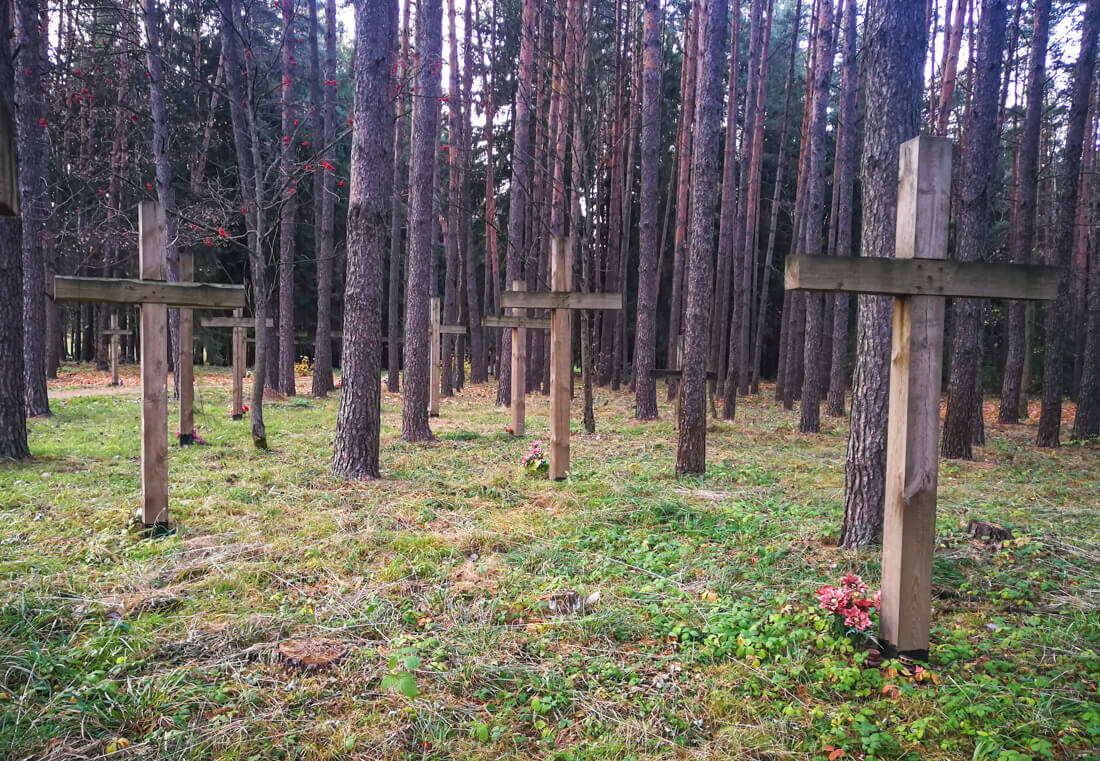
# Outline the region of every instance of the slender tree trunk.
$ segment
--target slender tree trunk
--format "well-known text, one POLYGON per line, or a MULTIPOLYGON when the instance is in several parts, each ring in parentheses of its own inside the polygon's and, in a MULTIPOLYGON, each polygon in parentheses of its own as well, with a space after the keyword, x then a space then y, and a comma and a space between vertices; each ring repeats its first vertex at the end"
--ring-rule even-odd
POLYGON ((440 112, 442 0, 419 0, 416 19, 416 49, 419 57, 416 75, 416 97, 412 118, 408 275, 406 285, 406 312, 404 341, 405 377, 402 440, 415 442, 434 439, 428 423, 429 383, 429 300, 430 260, 432 256, 434 173, 439 133, 440 112))
POLYGON ((956 83, 958 62, 967 9, 970 0, 957 0, 954 21, 945 31, 946 44, 941 69, 941 86, 934 133, 938 135, 946 135, 948 123, 952 108, 956 83))
MULTIPOLYGON (((523 0, 522 34, 516 99, 511 181, 509 187, 509 215, 507 235, 506 272, 505 278, 508 283, 520 278, 521 255, 524 250, 523 241, 526 207, 531 187, 530 168, 530 110, 534 69, 534 46, 537 0, 523 0)), ((497 401, 498 406, 510 405, 510 366, 511 344, 510 331, 503 331, 499 361, 497 401)))
MULTIPOLYGON (((870 0, 864 28, 864 89, 866 108, 862 170, 863 206, 861 256, 893 257, 895 249, 898 158, 899 144, 919 133, 921 89, 927 30, 923 22, 923 0, 870 0)), ((845 470, 845 504, 841 543, 850 547, 870 545, 881 538, 885 489, 885 466, 892 309, 890 298, 875 296, 860 296, 857 335, 857 358, 854 376, 850 432, 845 470)))
POLYGON ((1085 329, 1082 362, 1082 370, 1079 400, 1073 428, 1073 438, 1077 440, 1096 439, 1100 434, 1100 247, 1094 239, 1089 251, 1088 277, 1084 315, 1085 329))
POLYGON ((310 30, 311 60, 314 67, 313 88, 324 92, 312 92, 314 135, 320 134, 322 147, 317 157, 321 162, 321 169, 316 171, 314 183, 314 214, 315 240, 317 244, 317 303, 314 364, 311 392, 321 398, 334 389, 333 375, 331 323, 332 280, 335 261, 334 240, 335 167, 329 159, 334 156, 332 149, 336 134, 335 120, 337 55, 336 44, 336 0, 327 0, 325 14, 325 41, 324 80, 322 88, 318 44, 317 15, 317 0, 310 0, 310 30))
POLYGON ((401 294, 403 282, 402 252, 407 251, 403 234, 405 226, 409 185, 407 160, 411 106, 409 91, 411 76, 409 52, 409 33, 411 0, 405 0, 402 15, 400 53, 397 59, 397 85, 398 89, 395 150, 393 161, 394 192, 392 202, 387 309, 387 353, 388 363, 387 386, 390 393, 398 393, 400 389, 401 348, 401 294))
POLYGON ((660 128, 661 124, 660 101, 660 38, 661 12, 659 0, 644 0, 643 25, 641 139, 641 177, 639 221, 639 245, 638 298, 634 359, 635 385, 635 417, 644 421, 658 418, 656 385, 651 371, 655 368, 657 299, 659 273, 657 269, 657 234, 660 128))
MULTIPOLYGON (((844 42, 838 132, 833 189, 836 212, 835 233, 832 255, 846 257, 851 255, 853 202, 857 146, 857 129, 859 73, 856 0, 846 0, 843 22, 844 42)), ((849 297, 845 294, 836 294, 833 299, 831 363, 826 411, 831 416, 844 418, 847 384, 847 355, 849 312, 849 297)))
MULTIPOLYGON (((957 215, 956 258, 960 261, 977 261, 985 258, 990 224, 990 200, 998 141, 998 95, 1000 88, 1007 19, 1007 0, 984 0, 978 37, 977 53, 973 61, 976 79, 965 126, 965 144, 962 151, 957 215)), ((947 408, 942 434, 941 455, 949 459, 972 459, 973 416, 976 402, 980 407, 981 398, 975 399, 976 390, 980 389, 980 350, 982 301, 975 299, 956 299, 953 303, 954 326, 947 408)))
MULTIPOLYGON (((347 282, 345 304, 342 390, 334 445, 333 473, 351 479, 371 479, 380 477, 379 459, 380 407, 382 273, 387 228, 392 217, 392 164, 394 152, 394 62, 397 37, 398 0, 355 0, 356 40, 351 177, 348 223, 347 282)), ((440 21, 436 14, 436 41, 440 21)))
POLYGON ((679 439, 676 472, 678 477, 704 474, 706 462, 706 335, 707 313, 711 300, 712 272, 715 247, 713 227, 718 198, 720 137, 723 94, 723 60, 727 42, 728 3, 724 0, 701 0, 699 18, 699 72, 696 100, 693 153, 690 258, 688 266, 685 350, 679 418, 679 439))
POLYGON ((295 28, 296 2, 282 2, 283 33, 281 118, 282 122, 282 147, 280 155, 280 174, 283 199, 280 221, 280 247, 278 274, 279 323, 278 328, 278 360, 274 386, 285 395, 292 396, 296 394, 294 369, 295 357, 294 330, 294 280, 298 203, 294 176, 297 140, 294 103, 294 73, 296 69, 296 32, 295 28))
MULTIPOLYGON (((723 417, 731 420, 735 410, 736 397, 731 401, 725 391, 725 381, 728 372, 730 319, 732 311, 731 297, 734 260, 734 230, 737 214, 737 130, 740 24, 740 10, 735 8, 731 25, 725 136, 724 140, 715 289, 715 305, 713 320, 716 327, 712 332, 711 354, 717 371, 716 394, 724 399, 723 417)), ((752 100, 751 95, 746 95, 746 101, 752 100)), ((751 60, 749 65, 751 82, 751 60)))
POLYGON ((1074 69, 1072 97, 1059 176, 1057 204, 1049 263, 1061 269, 1058 300, 1047 305, 1044 326, 1043 400, 1038 429, 1037 444, 1042 447, 1056 447, 1060 445, 1061 411, 1064 392, 1065 358, 1069 332, 1067 328, 1071 296, 1071 277, 1069 257, 1072 246, 1079 185, 1079 170, 1096 60, 1097 35, 1100 30, 1100 0, 1088 0, 1081 29, 1080 53, 1074 69))
POLYGON ((471 184, 473 162, 472 157, 473 134, 472 127, 473 102, 472 97, 473 64, 472 30, 474 23, 471 0, 467 0, 464 23, 464 48, 463 91, 462 150, 463 180, 461 190, 462 208, 460 216, 465 255, 464 259, 466 319, 470 333, 470 383, 475 384, 485 383, 488 379, 488 364, 485 334, 481 323, 482 303, 478 289, 477 264, 473 241, 472 222, 473 208, 471 184))
POLYGON ((1096 232, 1095 215, 1096 209, 1095 178, 1097 163, 1096 136, 1097 111, 1100 107, 1100 80, 1094 79, 1092 101, 1086 128, 1081 169, 1081 182, 1075 219, 1075 229, 1071 267, 1073 287, 1072 322, 1074 326, 1074 365, 1070 386, 1074 401, 1082 401, 1080 394, 1087 330, 1087 295, 1089 275, 1089 253, 1096 244, 1096 232))

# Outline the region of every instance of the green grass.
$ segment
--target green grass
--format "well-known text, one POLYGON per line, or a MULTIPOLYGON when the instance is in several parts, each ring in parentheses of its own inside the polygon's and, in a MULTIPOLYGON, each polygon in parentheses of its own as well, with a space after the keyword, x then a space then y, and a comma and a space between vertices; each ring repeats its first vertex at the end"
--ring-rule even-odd
POLYGON ((225 385, 200 387, 197 423, 209 446, 170 449, 172 536, 145 540, 125 528, 139 501, 139 406, 134 396, 86 396, 54 401, 54 417, 31 422, 33 462, 0 465, 0 758, 83 757, 197 759, 816 759, 842 748, 846 758, 953 759, 1094 758, 1100 737, 1100 456, 1095 448, 1033 449, 1033 428, 994 429, 977 462, 941 465, 931 679, 893 663, 864 668, 866 643, 851 638, 817 608, 814 590, 851 570, 878 579, 878 554, 834 548, 841 517, 846 423, 827 418, 820 436, 799 436, 796 415, 779 410, 767 396, 740 401, 737 422, 710 425, 707 479, 674 479, 675 436, 665 404, 659 423, 634 422, 630 395, 598 391, 596 435, 584 435, 575 416, 571 478, 556 484, 525 473, 518 462, 531 440, 549 435, 546 399, 529 397, 527 440, 504 434, 508 413, 491 405, 496 388, 476 387, 442 403, 433 444, 400 443, 400 397, 384 394, 381 482, 347 483, 328 474, 338 401, 303 398, 266 404, 270 453, 252 449, 246 422, 230 422, 225 385), (323 636, 348 645, 347 657, 313 676, 287 669, 274 655, 281 638, 323 636), (971 517, 1012 527, 1016 540, 991 548, 969 540, 963 527, 971 517), (600 598, 572 614, 554 615, 546 600, 565 589, 600 598))

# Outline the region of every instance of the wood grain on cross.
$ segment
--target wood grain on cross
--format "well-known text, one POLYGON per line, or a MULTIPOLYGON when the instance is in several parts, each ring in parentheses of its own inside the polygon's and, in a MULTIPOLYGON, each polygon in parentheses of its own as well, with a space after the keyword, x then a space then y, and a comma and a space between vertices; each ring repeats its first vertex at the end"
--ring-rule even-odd
MULTIPOLYGON (((246 364, 246 331, 255 328, 255 318, 244 318, 242 309, 235 309, 232 317, 220 317, 206 318, 200 321, 200 326, 207 328, 232 328, 231 348, 232 388, 231 415, 233 420, 243 419, 244 412, 243 401, 243 381, 246 364)), ((274 319, 269 318, 265 321, 268 327, 275 327, 274 319)))
POLYGON ((896 258, 832 257, 792 257, 786 265, 786 289, 884 295, 894 297, 882 562, 880 638, 888 651, 927 660, 930 639, 931 585, 938 474, 938 438, 945 297, 963 297, 1053 300, 1057 295, 1058 273, 1055 268, 975 262, 965 263, 946 261, 951 181, 951 140, 923 135, 900 145, 896 245, 896 258))
POLYGON ((110 314, 110 328, 100 334, 110 337, 110 342, 109 349, 112 378, 110 384, 112 386, 120 386, 119 368, 120 348, 119 337, 123 335, 131 335, 133 331, 121 330, 119 326, 117 313, 110 314))
POLYGON ((501 306, 507 308, 523 308, 549 309, 551 338, 550 357, 550 409, 551 427, 549 476, 555 480, 565 479, 569 469, 570 444, 569 419, 573 369, 571 310, 620 310, 622 306, 622 295, 614 293, 585 293, 572 291, 572 252, 571 239, 566 237, 553 238, 551 253, 551 290, 547 292, 526 292, 506 291, 501 294, 501 306))
POLYGON ((147 531, 160 531, 168 526, 167 431, 167 412, 168 306, 219 309, 231 309, 245 306, 244 286, 213 285, 184 282, 166 282, 167 270, 165 218, 163 208, 155 202, 142 202, 139 206, 139 279, 123 279, 54 277, 54 298, 58 301, 76 301, 140 305, 141 319, 142 437, 142 508, 139 518, 147 531))
MULTIPOLYGON (((481 326, 492 328, 511 328, 511 431, 514 436, 525 436, 526 365, 526 329, 548 329, 552 326, 550 319, 529 317, 524 314, 512 314, 504 316, 483 316, 481 326)), ((526 282, 522 280, 514 280, 512 284, 512 292, 526 292, 526 282)))
POLYGON ((438 417, 440 412, 440 397, 442 357, 441 353, 442 335, 466 335, 466 325, 441 325, 441 301, 439 297, 430 297, 430 358, 429 362, 430 370, 429 417, 438 417))

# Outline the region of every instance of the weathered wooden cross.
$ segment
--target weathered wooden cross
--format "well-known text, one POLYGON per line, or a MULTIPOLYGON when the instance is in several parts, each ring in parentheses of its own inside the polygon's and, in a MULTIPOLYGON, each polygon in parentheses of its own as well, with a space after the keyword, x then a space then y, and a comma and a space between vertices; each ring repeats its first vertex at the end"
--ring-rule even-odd
MULTIPOLYGON (((551 323, 550 318, 537 318, 518 313, 504 316, 487 315, 482 318, 482 326, 490 328, 511 328, 511 431, 514 436, 525 436, 525 420, 526 372, 527 367, 526 356, 526 329, 550 329, 551 323)), ((526 292, 526 281, 516 279, 512 284, 512 292, 526 292)))
POLYGON ((430 377, 429 416, 438 417, 440 413, 441 373, 442 357, 441 353, 442 335, 446 334, 455 335, 465 335, 466 325, 441 325, 441 301, 439 297, 430 297, 430 377))
POLYGON ((552 239, 551 256, 551 291, 545 292, 504 291, 501 296, 501 306, 507 308, 550 309, 550 421, 551 427, 549 476, 555 480, 562 480, 568 475, 570 447, 570 401, 572 388, 573 364, 571 310, 620 310, 622 306, 622 295, 617 293, 585 293, 572 291, 572 249, 570 237, 552 239))
MULTIPOLYGON (((255 319, 242 317, 242 309, 235 309, 232 317, 222 317, 206 318, 200 321, 200 326, 208 328, 231 328, 233 332, 231 340, 232 389, 231 414, 232 420, 239 420, 243 418, 244 411, 243 404, 243 381, 246 364, 246 331, 255 328, 255 319)), ((268 318, 266 322, 268 327, 275 327, 274 319, 268 318)))
POLYGON ((895 258, 835 257, 794 257, 787 260, 786 289, 894 296, 881 583, 880 638, 889 654, 900 654, 926 660, 930 643, 931 585, 938 474, 938 438, 945 297, 1051 300, 1057 297, 1058 269, 1027 265, 946 261, 951 181, 952 142, 944 138, 921 136, 900 145, 895 258))
MULTIPOLYGON (((651 374, 654 379, 662 378, 678 380, 682 378, 683 370, 682 371, 685 345, 685 336, 681 335, 677 345, 675 367, 671 368, 660 368, 652 370, 651 374)), ((678 426, 682 386, 677 385, 673 401, 673 424, 674 428, 678 426)), ((717 380, 717 372, 709 369, 705 374, 706 380, 717 380)))
POLYGON ((166 282, 167 270, 164 209, 155 202, 142 202, 139 207, 139 279, 86 278, 56 276, 54 282, 54 298, 58 301, 139 304, 141 311, 141 371, 143 396, 142 415, 142 507, 138 517, 147 532, 158 533, 168 527, 167 460, 167 401, 168 307, 231 309, 245 306, 245 291, 243 286, 204 284, 189 282, 166 282))
POLYGON ((119 337, 123 335, 131 335, 133 331, 123 330, 119 329, 118 317, 117 313, 110 314, 110 328, 100 334, 110 337, 110 343, 109 350, 111 370, 111 379, 110 386, 117 386, 121 385, 119 374, 119 362, 120 348, 119 337))

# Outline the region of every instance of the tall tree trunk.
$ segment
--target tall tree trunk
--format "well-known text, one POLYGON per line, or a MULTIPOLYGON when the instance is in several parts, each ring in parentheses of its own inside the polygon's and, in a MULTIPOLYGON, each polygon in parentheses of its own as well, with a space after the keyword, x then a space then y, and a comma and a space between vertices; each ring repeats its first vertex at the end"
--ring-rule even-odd
POLYGON ((409 51, 409 35, 411 0, 405 0, 402 15, 400 53, 397 59, 397 85, 398 89, 395 149, 393 160, 393 175, 394 189, 392 204, 388 283, 387 314, 387 353, 388 363, 387 386, 390 393, 398 393, 400 389, 401 348, 401 295, 403 283, 402 253, 407 250, 403 236, 406 222, 407 201, 409 188, 407 155, 408 151, 411 105, 409 90, 411 73, 409 51))
POLYGON ((1092 99, 1086 128, 1081 169, 1081 182, 1075 219, 1075 229, 1071 267, 1073 287, 1072 322, 1074 326, 1074 365, 1070 386, 1074 401, 1082 402, 1080 392, 1087 335, 1087 305, 1089 270, 1089 253, 1096 244, 1096 226, 1095 221, 1096 207, 1095 178, 1097 163, 1096 128, 1100 98, 1100 80, 1094 79, 1092 99))
POLYGON ((1079 170, 1096 60, 1097 36, 1100 29, 1100 0, 1088 0, 1081 32, 1080 53, 1074 69, 1072 97, 1059 176, 1057 204, 1049 263, 1061 269, 1058 299, 1047 305, 1044 326, 1043 400, 1036 443, 1042 447, 1057 447, 1060 443, 1061 413, 1064 390, 1065 356, 1068 338, 1067 327, 1071 296, 1071 277, 1069 257, 1072 246, 1080 177, 1079 170))
MULTIPOLYGON (((30 456, 28 443, 24 383, 24 283, 20 220, 16 217, 0 217, 0 353, 5 359, 0 365, 0 460, 19 460, 30 456)), ((8 35, 0 36, 0 107, 11 124, 15 114, 14 73, 8 35)), ((0 30, 10 30, 10 3, 0 3, 0 30)))
MULTIPOLYGON (((997 129, 1000 85, 1007 19, 1007 0, 985 0, 982 4, 977 53, 974 59, 975 86, 966 120, 957 206, 956 258, 960 261, 976 261, 985 258, 990 224, 990 202, 998 141, 997 129)), ((956 299, 953 303, 954 326, 947 408, 942 434, 941 455, 949 459, 972 459, 973 420, 975 404, 980 405, 980 350, 982 301, 977 299, 956 299)))
MULTIPOLYGON (((448 107, 447 131, 448 142, 445 154, 448 173, 448 188, 444 235, 445 265, 446 270, 444 284, 443 319, 446 324, 456 324, 458 316, 459 276, 460 260, 464 255, 461 229, 459 218, 462 213, 460 195, 463 181, 461 137, 462 109, 457 24, 455 10, 455 0, 447 0, 449 59, 449 93, 444 97, 448 107)), ((454 335, 442 335, 442 352, 443 362, 441 376, 443 396, 452 396, 457 385, 455 364, 462 364, 462 356, 455 356, 456 341, 454 335)))
MULTIPOLYGON (((623 4, 616 3, 616 49, 615 90, 608 158, 610 187, 606 244, 604 248, 606 255, 603 277, 603 292, 621 292, 619 279, 623 218, 622 218, 624 187, 625 144, 628 139, 624 127, 624 102, 627 97, 625 92, 628 67, 629 32, 624 32, 622 18, 623 4)), ((612 377, 616 323, 614 312, 604 312, 600 317, 601 328, 597 383, 602 386, 610 384, 612 377)))
MULTIPOLYGON (((844 41, 837 144, 833 188, 836 212, 832 256, 851 256, 853 202, 857 146, 857 128, 859 73, 856 0, 846 0, 843 22, 844 41)), ((830 416, 844 417, 847 385, 847 357, 849 310, 849 297, 845 294, 836 294, 833 298, 831 362, 826 410, 830 416)))
MULTIPOLYGON (((530 109, 534 71, 534 49, 537 1, 523 0, 522 35, 516 98, 511 180, 509 187, 509 216, 507 234, 506 272, 505 279, 507 283, 520 278, 521 256, 524 250, 523 238, 526 219, 526 207, 531 187, 530 166, 530 109)), ((510 331, 503 331, 499 360, 497 404, 505 407, 511 403, 510 387, 511 377, 510 367, 511 345, 510 331)))
MULTIPOLYGON (((824 254, 824 211, 827 113, 835 49, 833 33, 834 21, 832 0, 817 0, 818 9, 817 38, 815 42, 815 66, 809 151, 809 174, 806 187, 807 199, 805 225, 805 255, 818 256, 824 254)), ((804 352, 804 374, 800 410, 800 432, 817 434, 820 430, 820 408, 823 354, 821 347, 824 324, 824 295, 810 292, 805 297, 806 310, 804 352)))
POLYGON ((441 38, 442 16, 441 0, 419 0, 416 19, 416 49, 419 57, 416 75, 416 97, 412 118, 408 271, 406 286, 406 312, 404 341, 405 379, 402 422, 402 440, 415 442, 434 439, 428 423, 429 383, 429 309, 430 260, 432 256, 434 173, 439 133, 442 42, 441 38))
MULTIPOLYGON (((865 23, 863 72, 866 109, 862 172, 863 204, 861 256, 894 257, 897 203, 898 152, 900 144, 920 132, 920 105, 927 31, 923 21, 923 0, 870 0, 865 23)), ((857 358, 854 376, 850 432, 845 470, 845 506, 840 542, 847 547, 864 546, 880 541, 885 491, 885 463, 892 312, 891 299, 879 296, 860 296, 857 329, 857 358)))
POLYGON ((706 462, 706 334, 707 312, 710 307, 714 250, 714 220, 718 198, 720 138, 723 95, 723 62, 727 39, 728 3, 724 0, 699 0, 699 72, 695 105, 694 144, 692 163, 692 185, 690 259, 688 264, 685 350, 679 418, 679 436, 676 472, 678 477, 704 474, 706 462))
POLYGON ((655 367, 657 298, 659 273, 657 269, 657 231, 659 166, 660 162, 659 149, 661 120, 660 63, 660 40, 661 12, 659 0, 644 0, 643 26, 641 135, 640 139, 641 173, 639 222, 639 256, 637 318, 634 358, 635 386, 635 417, 644 421, 658 418, 656 386, 652 371, 655 367))
POLYGON ((262 184, 257 175, 257 147, 254 143, 249 89, 245 81, 245 66, 240 45, 241 34, 237 27, 239 8, 236 0, 219 0, 222 20, 222 43, 225 59, 227 92, 238 171, 238 183, 244 207, 248 241, 248 260, 252 286, 253 314, 257 324, 252 391, 250 399, 251 433, 254 445, 262 450, 267 448, 266 430, 263 418, 263 396, 266 378, 266 362, 269 343, 266 331, 258 327, 265 325, 268 313, 267 302, 266 266, 262 246, 264 234, 264 219, 261 190, 262 184))
MULTIPOLYGON (((380 477, 379 459, 380 405, 382 273, 388 223, 391 219, 392 165, 394 150, 394 61, 397 36, 398 0, 355 0, 356 38, 351 179, 348 221, 347 282, 345 304, 342 389, 333 456, 333 473, 349 478, 368 479, 380 477)), ((436 15, 436 41, 440 21, 436 15)))
POLYGON ((285 395, 292 396, 296 394, 294 369, 295 357, 294 328, 294 270, 295 264, 298 202, 294 176, 297 140, 294 103, 294 72, 296 68, 296 37, 295 22, 297 2, 282 2, 283 35, 282 56, 282 95, 281 99, 282 145, 280 156, 280 175, 283 200, 280 219, 280 235, 278 277, 279 322, 278 329, 278 368, 273 385, 285 395))
MULTIPOLYGON (((732 15, 728 77, 728 86, 722 172, 714 308, 711 352, 717 372, 716 394, 724 399, 723 418, 732 419, 736 402, 736 394, 732 401, 726 398, 725 383, 727 376, 729 355, 728 351, 730 326, 732 281, 735 256, 734 243, 737 212, 737 184, 738 82, 739 76, 740 10, 736 7, 732 15)), ((751 95, 747 95, 746 101, 752 100, 751 95)), ((751 82, 751 60, 749 66, 751 82)))
POLYGON ((474 23, 471 0, 467 0, 464 21, 464 53, 465 63, 462 88, 463 92, 462 149, 463 182, 461 188, 462 210, 460 217, 465 256, 464 261, 466 318, 470 333, 470 383, 475 384, 485 383, 488 379, 488 364, 485 334, 481 324, 482 302, 479 296, 476 255, 473 244, 472 219, 473 209, 471 181, 473 164, 472 155, 473 138, 472 127, 473 102, 472 98, 473 64, 472 30, 474 23))
POLYGON ((312 130, 315 136, 319 136, 322 148, 317 157, 321 164, 321 169, 316 171, 314 182, 314 235, 317 247, 317 301, 314 366, 311 393, 322 398, 334 389, 333 374, 331 320, 332 285, 335 255, 334 246, 334 204, 335 168, 328 159, 334 156, 332 149, 336 134, 335 116, 337 76, 336 23, 336 1, 326 1, 324 79, 322 87, 318 45, 317 0, 310 0, 310 32, 311 60, 314 71, 311 98, 313 105, 312 130))
POLYGON ((949 118, 951 114, 957 77, 957 67, 969 0, 957 0, 954 21, 945 30, 945 46, 941 69, 941 87, 936 119, 933 135, 946 135, 949 118))
MULTIPOLYGON (((1038 171, 1044 92, 1046 81, 1045 69, 1049 31, 1051 0, 1036 0, 1030 51, 1030 58, 1023 128, 1016 156, 1016 196, 1012 211, 1008 243, 1010 260, 1016 263, 1028 263, 1032 258, 1037 200, 1038 171)), ((1026 305, 1022 302, 1009 302, 1006 330, 1006 357, 998 419, 1003 424, 1019 423, 1022 378, 1025 361, 1025 339, 1026 305)))
MULTIPOLYGON (((1086 291, 1086 301, 1083 317, 1085 327, 1079 400, 1073 428, 1073 438, 1077 440, 1096 439, 1100 434, 1100 246, 1094 238, 1089 250, 1088 277, 1086 291)), ((1095 140, 1095 134, 1090 138, 1095 140)))

